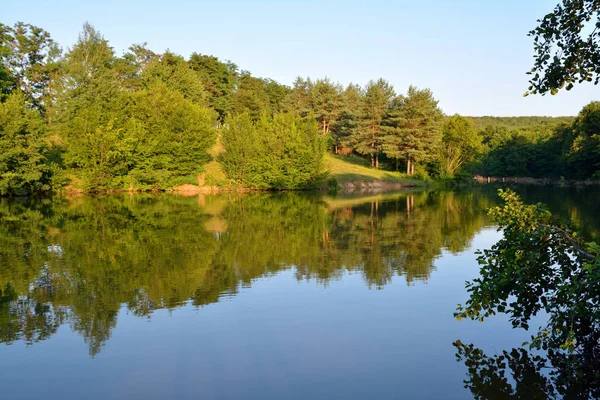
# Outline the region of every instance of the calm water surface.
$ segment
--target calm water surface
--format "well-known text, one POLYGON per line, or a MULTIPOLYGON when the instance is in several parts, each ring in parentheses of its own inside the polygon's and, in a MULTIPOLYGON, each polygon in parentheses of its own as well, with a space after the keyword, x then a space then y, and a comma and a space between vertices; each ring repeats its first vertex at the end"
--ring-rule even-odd
MULTIPOLYGON (((453 342, 458 339, 492 353, 520 345, 531 333, 512 329, 502 315, 479 323, 455 320, 452 315, 457 303, 465 301, 464 282, 478 275, 475 250, 489 247, 501 237, 486 216, 486 209, 497 203, 494 187, 480 187, 457 192, 411 192, 361 198, 299 194, 295 193, 182 197, 167 195, 108 196, 45 200, 0 200, 0 383, 2 398, 13 399, 165 399, 352 399, 356 398, 469 399, 473 395, 463 387, 467 367, 456 360, 453 342)), ((589 238, 599 238, 598 189, 522 187, 516 189, 529 202, 544 201, 556 213, 573 220, 589 238)))

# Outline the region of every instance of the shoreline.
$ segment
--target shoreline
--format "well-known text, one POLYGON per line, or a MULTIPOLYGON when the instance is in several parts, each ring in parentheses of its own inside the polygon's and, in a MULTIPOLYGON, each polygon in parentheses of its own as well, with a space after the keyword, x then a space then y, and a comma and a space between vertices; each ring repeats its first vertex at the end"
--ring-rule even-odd
POLYGON ((473 180, 480 184, 501 183, 511 183, 535 185, 557 185, 580 186, 600 185, 600 180, 569 180, 550 178, 515 177, 484 177, 480 175, 475 175, 473 180))

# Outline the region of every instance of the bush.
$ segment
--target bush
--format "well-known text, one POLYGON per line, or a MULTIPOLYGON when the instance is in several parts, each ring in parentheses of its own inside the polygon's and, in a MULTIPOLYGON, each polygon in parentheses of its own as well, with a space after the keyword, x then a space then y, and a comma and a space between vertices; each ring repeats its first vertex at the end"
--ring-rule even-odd
POLYGON ((45 155, 45 127, 39 114, 34 110, 26 106, 25 96, 17 92, 8 96, 6 102, 0 104, 0 196, 21 195, 44 192, 52 190, 52 173, 54 169, 47 161, 45 155))
POLYGON ((222 143, 224 150, 220 158, 225 172, 229 178, 247 187, 262 189, 296 189, 310 187, 324 177, 324 156, 326 149, 326 141, 319 133, 316 123, 302 120, 299 116, 289 113, 276 114, 272 117, 264 114, 254 123, 248 113, 228 117, 222 135, 222 143))

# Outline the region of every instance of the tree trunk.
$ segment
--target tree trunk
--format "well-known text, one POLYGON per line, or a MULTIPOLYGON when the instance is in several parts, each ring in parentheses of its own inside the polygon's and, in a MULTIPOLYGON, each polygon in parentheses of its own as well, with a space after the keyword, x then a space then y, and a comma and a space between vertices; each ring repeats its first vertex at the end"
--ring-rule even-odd
POLYGON ((377 153, 376 155, 375 164, 375 168, 378 169, 379 169, 379 157, 377 153))
POLYGON ((409 175, 410 175, 411 168, 410 167, 410 158, 407 158, 407 167, 406 174, 409 175))
POLYGON ((373 168, 375 164, 374 161, 374 156, 371 152, 371 165, 373 168))
POLYGON ((410 175, 413 176, 414 176, 415 172, 415 164, 414 159, 411 163, 411 171, 410 175))

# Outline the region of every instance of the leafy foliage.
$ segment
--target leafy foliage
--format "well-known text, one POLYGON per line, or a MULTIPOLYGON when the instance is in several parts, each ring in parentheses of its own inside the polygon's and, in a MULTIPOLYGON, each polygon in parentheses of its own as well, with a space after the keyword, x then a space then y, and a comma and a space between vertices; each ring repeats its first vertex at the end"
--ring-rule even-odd
POLYGON ((441 139, 440 125, 443 115, 442 111, 438 108, 438 103, 429 89, 418 90, 415 86, 410 86, 406 95, 397 96, 390 109, 382 141, 382 147, 387 156, 394 159, 406 159, 407 174, 415 175, 415 166, 416 162, 425 163, 430 162, 436 157, 441 139))
POLYGON ((28 107, 25 95, 18 93, 10 94, 4 103, 0 103, 0 196, 38 193, 51 191, 52 185, 52 167, 46 163, 44 156, 46 149, 45 137, 46 133, 43 121, 38 113, 28 107))
MULTIPOLYGON (((514 327, 528 329, 531 318, 541 312, 548 314, 548 322, 532 337, 531 348, 547 351, 549 363, 557 369, 552 375, 555 385, 565 393, 575 386, 580 386, 596 397, 600 394, 600 353, 599 349, 600 329, 600 248, 595 242, 585 243, 569 225, 558 220, 541 204, 525 205, 513 191, 500 189, 499 193, 505 204, 490 210, 490 214, 497 222, 504 235, 500 241, 480 254, 478 259, 481 266, 480 277, 466 284, 470 297, 464 306, 459 305, 455 314, 456 318, 484 319, 497 313, 507 313, 514 327)), ((462 348, 462 356, 467 356, 472 349, 462 348)))
POLYGON ((456 115, 447 119, 442 129, 442 142, 440 159, 441 163, 441 172, 444 177, 454 177, 464 165, 475 160, 483 150, 482 139, 472 122, 466 118, 456 115))
POLYGON ((379 155, 382 145, 382 127, 392 101, 395 95, 394 90, 390 83, 381 78, 376 81, 370 81, 365 88, 363 100, 361 106, 361 117, 358 124, 356 133, 357 137, 356 141, 356 151, 361 154, 369 155, 371 159, 371 165, 376 168, 379 168, 379 155))
POLYGON ((539 25, 528 34, 534 38, 535 59, 533 69, 527 74, 534 75, 531 79, 527 94, 544 94, 548 92, 555 94, 564 87, 569 91, 575 83, 592 82, 597 85, 600 80, 600 3, 596 0, 563 0, 551 12, 538 21, 539 25), (586 30, 590 30, 590 34, 585 34, 586 30))
POLYGON ((240 114, 228 118, 222 132, 222 143, 224 150, 221 159, 224 169, 230 178, 247 187, 269 189, 293 189, 306 187, 315 183, 324 176, 324 166, 325 140, 319 133, 315 122, 302 120, 299 116, 291 113, 281 113, 270 116, 265 113, 255 122, 249 114, 240 114))

